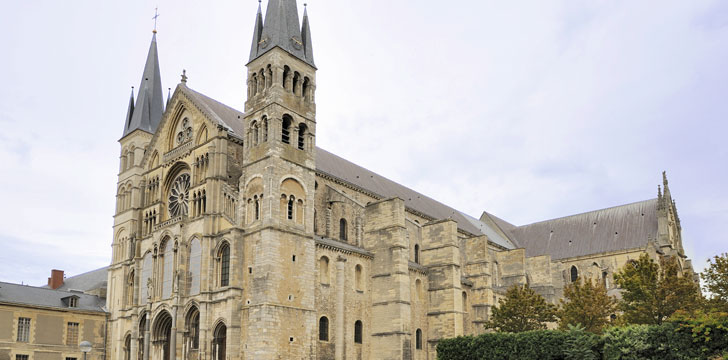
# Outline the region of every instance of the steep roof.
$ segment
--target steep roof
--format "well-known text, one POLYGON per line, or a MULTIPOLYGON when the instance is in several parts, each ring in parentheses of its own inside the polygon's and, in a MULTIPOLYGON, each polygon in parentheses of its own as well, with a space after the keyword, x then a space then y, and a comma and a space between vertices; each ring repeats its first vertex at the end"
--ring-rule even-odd
MULTIPOLYGON (((63 284, 56 290, 68 291, 72 290, 86 292, 107 286, 107 267, 103 267, 98 269, 97 269, 71 277, 65 278, 63 284)), ((47 289, 47 285, 42 287, 47 289)))
POLYGON ((178 85, 178 89, 188 96, 200 109, 204 113, 212 120, 230 131, 237 136, 242 139, 244 135, 244 126, 243 121, 244 113, 217 101, 205 95, 191 89, 183 83, 178 85))
POLYGON ((155 132, 161 119, 163 111, 163 98, 160 69, 158 57, 156 37, 156 31, 152 38, 139 88, 135 106, 129 106, 124 128, 123 137, 138 129, 151 133, 155 132))
POLYGON ((256 22, 254 30, 254 35, 249 60, 251 62, 275 47, 279 47, 287 52, 314 67, 308 18, 306 13, 304 16, 304 22, 302 28, 299 20, 296 0, 269 0, 265 16, 265 20, 261 27, 261 18, 260 6, 256 15, 256 22))
MULTIPOLYGON (((29 286, 3 282, 0 282, 0 302, 5 303, 20 304, 65 309, 104 312, 105 300, 93 295, 88 295, 83 293, 49 289, 49 288, 29 286), (69 308, 63 299, 72 296, 78 297, 78 302, 76 308, 69 308)), ((105 272, 107 268, 102 268, 105 272)))
POLYGON ((644 248, 649 240, 657 239, 657 198, 643 201, 584 213, 530 224, 513 228, 508 231, 518 244, 526 249, 526 257, 550 254, 553 260, 583 256, 591 254, 633 249, 644 248))
POLYGON ((383 198, 396 197, 403 199, 407 207, 436 219, 452 219, 456 221, 460 229, 475 235, 487 235, 490 240, 507 248, 514 248, 514 246, 508 239, 504 238, 486 224, 476 219, 424 195, 337 156, 327 151, 317 147, 316 162, 317 170, 371 192, 383 198))

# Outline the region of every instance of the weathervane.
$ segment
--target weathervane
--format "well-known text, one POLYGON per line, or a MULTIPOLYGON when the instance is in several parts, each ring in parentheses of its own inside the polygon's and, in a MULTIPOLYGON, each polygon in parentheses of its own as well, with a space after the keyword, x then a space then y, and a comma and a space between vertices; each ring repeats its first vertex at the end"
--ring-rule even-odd
POLYGON ((155 9, 155 14, 153 18, 154 22, 154 28, 153 32, 156 33, 157 33, 157 19, 159 16, 158 12, 158 8, 156 6, 155 9))

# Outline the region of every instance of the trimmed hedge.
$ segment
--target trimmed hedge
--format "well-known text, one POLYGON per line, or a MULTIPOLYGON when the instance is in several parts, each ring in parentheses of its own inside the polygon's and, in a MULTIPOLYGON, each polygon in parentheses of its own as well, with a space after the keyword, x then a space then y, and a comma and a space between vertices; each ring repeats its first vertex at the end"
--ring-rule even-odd
POLYGON ((652 359, 667 360, 708 359, 725 353, 728 349, 728 317, 685 320, 671 322, 660 325, 632 325, 607 329, 601 337, 578 329, 568 331, 552 330, 542 330, 519 333, 489 333, 477 336, 467 336, 442 340, 437 345, 438 360, 466 360, 479 359, 518 360, 585 360, 596 359, 615 360, 633 360, 652 359))

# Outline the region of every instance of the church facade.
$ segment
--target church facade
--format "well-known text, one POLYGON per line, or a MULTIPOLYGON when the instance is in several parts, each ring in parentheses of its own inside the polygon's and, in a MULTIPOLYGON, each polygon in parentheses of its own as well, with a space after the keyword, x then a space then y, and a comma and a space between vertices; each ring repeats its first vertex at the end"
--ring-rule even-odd
POLYGON ((269 0, 265 18, 259 7, 248 64, 247 99, 241 112, 189 88, 185 75, 165 104, 162 91, 155 33, 136 98, 132 92, 123 133, 111 264, 108 269, 109 357, 121 359, 435 359, 437 340, 460 335, 481 333, 491 308, 512 284, 528 284, 552 302, 559 300, 565 285, 581 276, 604 282, 613 294, 618 292, 610 277, 620 267, 647 252, 653 257, 676 256, 687 273, 693 272, 683 252, 679 218, 666 180, 655 199, 518 227, 485 211, 479 220, 316 147, 316 71, 307 15, 300 24, 295 0, 269 0))

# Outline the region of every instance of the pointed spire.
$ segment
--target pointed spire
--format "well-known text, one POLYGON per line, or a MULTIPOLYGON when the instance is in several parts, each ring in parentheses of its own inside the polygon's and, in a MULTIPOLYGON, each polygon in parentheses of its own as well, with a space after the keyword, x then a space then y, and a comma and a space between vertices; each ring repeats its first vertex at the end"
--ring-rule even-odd
POLYGON ((169 105, 169 103, 171 99, 171 88, 168 88, 168 93, 167 100, 165 104, 165 110, 169 105))
POLYGON ((132 85, 131 89, 131 93, 129 102, 128 107, 127 115, 125 121, 125 132, 126 134, 126 129, 130 126, 132 117, 134 110, 134 88, 132 85))
POLYGON ((302 23, 301 36, 303 44, 304 52, 305 57, 307 62, 314 65, 313 54, 311 36, 307 11, 307 4, 304 4, 304 13, 302 23))
POLYGON ((666 171, 663 171, 662 174, 663 178, 664 194, 665 198, 670 198, 671 200, 670 191, 668 185, 668 181, 666 175, 666 171))
MULTIPOLYGON (((309 58, 306 56, 297 9, 296 0, 269 0, 262 29, 258 20, 262 18, 262 13, 259 11, 260 18, 256 18, 256 23, 250 57, 251 62, 261 56, 274 47, 278 47, 314 67, 312 51, 309 58)), ((307 24, 304 28, 308 29, 307 24)), ((309 38, 308 44, 311 43, 309 38)))
POLYGON ((137 129, 151 133, 155 132, 160 121, 163 111, 163 97, 156 39, 156 32, 154 32, 147 57, 132 116, 125 125, 123 136, 125 136, 137 129))
POLYGON ((261 0, 259 0, 258 10, 257 11, 255 24, 249 60, 250 61, 254 60, 257 56, 263 30, 263 21, 261 5, 261 0))

